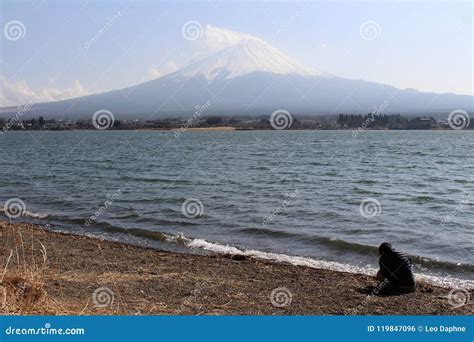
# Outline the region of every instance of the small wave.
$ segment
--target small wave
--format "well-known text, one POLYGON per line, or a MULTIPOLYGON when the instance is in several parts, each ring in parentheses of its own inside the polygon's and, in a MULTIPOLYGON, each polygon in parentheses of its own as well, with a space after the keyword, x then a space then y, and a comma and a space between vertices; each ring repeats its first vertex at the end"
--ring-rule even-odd
POLYGON ((413 201, 419 204, 421 204, 431 202, 435 200, 435 198, 431 196, 418 196, 413 198, 413 201))
MULTIPOLYGON (((27 218, 42 219, 48 218, 50 216, 46 213, 38 212, 34 212, 26 210, 24 210, 21 214, 20 216, 27 217, 27 218)), ((0 208, 0 212, 4 215, 8 217, 5 212, 5 209, 2 205, 0 208)))
POLYGON ((191 181, 184 179, 174 178, 170 178, 144 177, 130 176, 126 175, 128 176, 123 176, 121 177, 121 181, 134 182, 155 183, 167 183, 186 184, 191 184, 191 181))
POLYGON ((314 166, 328 166, 332 165, 330 163, 316 162, 310 162, 309 165, 314 166))
MULTIPOLYGON (((402 196, 404 197, 399 197, 395 198, 396 201, 401 202, 410 202, 420 204, 429 203, 437 200, 434 197, 430 196, 402 196)), ((420 187, 418 184, 417 187, 420 187)))
POLYGON ((376 191, 363 189, 356 186, 352 188, 353 191, 359 194, 367 194, 376 195, 380 194, 380 193, 376 191))
POLYGON ((333 237, 318 236, 299 233, 297 234, 285 231, 281 231, 265 228, 245 228, 238 231, 242 233, 255 235, 262 236, 269 236, 279 238, 291 238, 299 241, 303 241, 311 244, 318 243, 322 245, 325 245, 331 248, 340 250, 357 252, 364 253, 369 253, 374 251, 377 247, 350 242, 333 237))
POLYGON ((170 220, 159 218, 143 217, 138 218, 134 221, 137 223, 146 223, 151 224, 149 223, 156 224, 162 226, 172 226, 170 227, 179 226, 194 226, 199 225, 199 223, 188 220, 189 221, 177 219, 178 220, 170 220))
POLYGON ((181 245, 186 245, 192 240, 181 234, 183 233, 177 234, 170 234, 162 232, 142 229, 137 228, 133 228, 129 229, 116 227, 109 227, 106 231, 125 234, 129 234, 135 236, 149 239, 154 240, 176 244, 181 245))
POLYGON ((375 269, 364 267, 354 266, 335 262, 319 260, 298 256, 293 256, 282 254, 252 250, 242 250, 236 247, 209 242, 203 239, 194 239, 186 245, 191 248, 200 248, 212 252, 222 254, 243 255, 271 261, 284 262, 297 266, 306 266, 314 268, 322 268, 337 271, 366 274, 367 275, 374 275, 375 269))
MULTIPOLYGON (((291 232, 281 231, 265 228, 246 228, 239 230, 239 232, 249 234, 256 236, 267 236, 277 238, 286 238, 311 243, 317 243, 332 249, 334 249, 346 252, 359 253, 365 255, 371 253, 378 254, 378 247, 374 246, 351 242, 334 237, 317 236, 300 233, 296 234, 291 232)), ((474 272, 474 265, 470 264, 460 264, 447 261, 440 261, 417 255, 413 255, 412 258, 416 264, 427 269, 455 269, 460 272, 474 272)))
MULTIPOLYGON (((157 197, 155 198, 134 198, 133 201, 135 203, 167 203, 171 200, 168 198, 157 197)), ((130 199, 128 198, 118 198, 114 201, 117 203, 131 203, 130 199)))
MULTIPOLYGON (((291 264, 297 266, 304 266, 319 269, 325 269, 340 272, 356 273, 371 276, 375 274, 377 270, 371 267, 362 267, 330 261, 320 260, 299 256, 294 256, 283 254, 253 250, 243 250, 236 247, 209 242, 203 239, 192 239, 187 245, 187 247, 201 249, 212 252, 221 254, 242 255, 259 259, 291 264)), ((443 277, 421 274, 417 278, 437 286, 445 288, 459 287, 466 288, 474 288, 474 281, 448 277, 443 277)))
POLYGON ((414 156, 428 156, 430 155, 423 152, 419 151, 416 152, 412 152, 411 155, 414 156))
POLYGON ((358 180, 353 183, 360 184, 365 184, 369 185, 373 184, 377 184, 379 182, 369 179, 360 179, 362 180, 358 180))
POLYGON ((115 219, 123 219, 138 218, 139 216, 139 214, 134 211, 129 211, 131 212, 122 213, 124 214, 119 214, 115 216, 115 219))
POLYGON ((26 210, 23 215, 27 217, 35 218, 40 219, 44 219, 48 217, 49 215, 47 213, 35 212, 28 211, 26 210))
POLYGON ((177 234, 173 234, 150 230, 137 228, 125 228, 114 226, 104 222, 101 222, 100 225, 101 231, 108 233, 114 233, 118 234, 131 235, 137 237, 151 240, 155 241, 166 242, 178 245, 186 246, 192 239, 188 238, 181 233, 177 234))
MULTIPOLYGON (((193 226, 199 224, 189 220, 187 221, 178 219, 176 220, 169 220, 157 218, 140 217, 134 213, 130 213, 114 218, 117 219, 125 219, 129 218, 133 219, 133 223, 143 223, 156 225, 161 226, 168 226, 172 227, 177 226, 193 226)), ((52 220, 56 220, 62 223, 77 225, 85 225, 97 228, 103 228, 107 229, 117 227, 109 222, 107 222, 107 218, 102 219, 102 217, 96 220, 92 220, 90 216, 79 217, 63 216, 55 216, 51 215, 53 216, 49 216, 52 220)))

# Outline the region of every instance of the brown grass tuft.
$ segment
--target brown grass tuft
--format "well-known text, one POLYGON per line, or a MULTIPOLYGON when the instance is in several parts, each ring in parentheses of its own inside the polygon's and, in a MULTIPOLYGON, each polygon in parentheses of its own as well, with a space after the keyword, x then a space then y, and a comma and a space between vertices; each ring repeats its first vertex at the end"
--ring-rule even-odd
MULTIPOLYGON (((9 255, 6 259, 0 278, 0 312, 7 315, 16 314, 32 314, 40 312, 45 312, 45 308, 52 307, 44 286, 45 271, 47 267, 47 252, 45 247, 39 239, 24 240, 22 229, 10 223, 7 230, 2 232, 2 237, 7 237, 11 249, 9 255)), ((48 310, 47 311, 53 312, 56 310, 48 310)))

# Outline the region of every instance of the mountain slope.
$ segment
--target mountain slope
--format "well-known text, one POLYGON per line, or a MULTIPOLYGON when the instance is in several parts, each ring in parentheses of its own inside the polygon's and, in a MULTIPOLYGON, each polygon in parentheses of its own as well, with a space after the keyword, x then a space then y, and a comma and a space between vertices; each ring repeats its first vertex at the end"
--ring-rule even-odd
POLYGON ((374 107, 386 103, 386 113, 440 113, 444 115, 455 109, 474 110, 474 97, 450 94, 421 93, 415 90, 401 90, 390 86, 359 80, 351 80, 337 77, 303 66, 266 42, 256 37, 249 37, 171 74, 129 88, 68 100, 49 103, 34 104, 25 117, 42 115, 47 117, 64 118, 90 117, 96 110, 109 109, 118 118, 157 118, 192 115, 196 107, 210 101, 211 105, 204 114, 269 114, 277 109, 285 109, 296 114, 311 114, 366 113, 374 110, 374 107))
POLYGON ((280 74, 289 74, 307 76, 329 76, 315 70, 312 70, 301 65, 299 63, 262 40, 257 38, 244 41, 228 48, 222 50, 214 54, 175 73, 175 77, 189 78, 203 76, 209 81, 221 77, 228 79, 259 71, 280 74))

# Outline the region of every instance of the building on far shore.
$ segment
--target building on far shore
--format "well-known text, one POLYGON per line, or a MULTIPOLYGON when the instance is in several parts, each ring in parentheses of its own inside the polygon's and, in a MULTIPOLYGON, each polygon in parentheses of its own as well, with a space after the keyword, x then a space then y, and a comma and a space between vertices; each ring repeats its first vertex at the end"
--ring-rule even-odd
POLYGON ((413 119, 412 119, 407 122, 407 129, 418 129, 416 130, 423 129, 432 129, 438 127, 437 121, 434 118, 430 117, 417 117, 413 119))

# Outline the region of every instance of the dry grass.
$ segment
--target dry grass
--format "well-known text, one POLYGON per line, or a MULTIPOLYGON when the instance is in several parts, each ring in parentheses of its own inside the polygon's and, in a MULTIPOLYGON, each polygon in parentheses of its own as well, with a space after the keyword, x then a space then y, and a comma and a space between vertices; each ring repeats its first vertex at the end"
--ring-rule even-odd
POLYGON ((53 313, 57 312, 57 306, 49 297, 44 288, 44 281, 48 258, 46 249, 42 242, 37 239, 33 239, 25 241, 22 230, 18 228, 10 223, 6 232, 2 230, 2 236, 6 235, 9 239, 10 248, 10 252, 3 266, 2 273, 0 277, 0 313, 8 315, 14 315, 44 313, 46 311, 53 313))
POLYGON ((374 285, 373 278, 364 275, 352 274, 275 263, 249 258, 238 259, 228 256, 204 256, 166 252, 88 237, 48 231, 39 226, 0 221, 0 315, 26 315, 30 314, 51 315, 143 315, 147 314, 162 315, 261 315, 319 315, 324 314, 350 315, 355 314, 368 315, 461 315, 472 314, 472 306, 467 305, 454 309, 447 300, 449 290, 422 283, 416 293, 400 296, 373 296, 368 300, 367 285, 374 285), (272 290, 279 287, 288 288, 292 295, 292 304, 281 308, 273 306, 270 299, 272 290), (107 305, 96 305, 106 301, 107 305))

